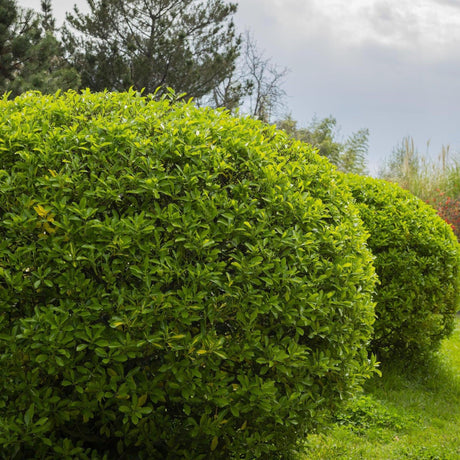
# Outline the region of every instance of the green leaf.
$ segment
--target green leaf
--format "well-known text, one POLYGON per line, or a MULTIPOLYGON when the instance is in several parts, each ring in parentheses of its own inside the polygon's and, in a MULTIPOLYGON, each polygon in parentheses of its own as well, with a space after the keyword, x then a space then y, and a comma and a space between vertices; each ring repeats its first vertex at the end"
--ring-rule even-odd
POLYGON ((211 451, 215 451, 218 445, 218 437, 216 436, 214 436, 211 442, 211 447, 210 445, 211 451))
POLYGON ((24 415, 24 421, 27 427, 30 423, 34 415, 34 411, 35 407, 34 408, 34 403, 32 403, 27 410, 24 415))
POLYGON ((137 407, 142 407, 145 403, 147 400, 148 395, 147 394, 143 394, 145 395, 140 396, 137 403, 137 407))
POLYGON ((239 413, 239 408, 237 406, 233 405, 231 407, 230 405, 230 410, 233 416, 238 417, 239 417, 240 411, 239 413))

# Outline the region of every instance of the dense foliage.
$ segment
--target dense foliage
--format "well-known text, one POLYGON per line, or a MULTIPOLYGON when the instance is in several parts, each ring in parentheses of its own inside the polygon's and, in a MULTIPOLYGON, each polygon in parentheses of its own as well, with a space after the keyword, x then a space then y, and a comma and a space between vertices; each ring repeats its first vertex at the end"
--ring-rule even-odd
POLYGON ((426 201, 437 210, 438 215, 446 221, 451 227, 458 240, 460 241, 460 197, 452 198, 441 191, 437 191, 439 192, 431 198, 426 201))
POLYGON ((364 231, 350 195, 332 166, 307 146, 290 140, 285 134, 253 120, 232 118, 227 113, 143 97, 135 93, 68 94, 44 97, 33 93, 0 103, 0 365, 3 373, 0 382, 0 450, 9 458, 103 458, 228 458, 233 456, 286 456, 297 440, 339 404, 374 370, 366 351, 374 318, 371 296, 375 277, 364 231))
POLYGON ((453 327, 455 314, 458 308, 459 290, 459 246, 450 226, 439 217, 431 207, 397 185, 382 180, 351 175, 347 175, 347 181, 358 204, 361 216, 370 234, 368 244, 375 257, 375 265, 379 280, 376 296, 376 319, 374 336, 372 344, 373 350, 381 357, 399 354, 418 356, 434 350, 439 346, 441 339, 449 335, 453 327))

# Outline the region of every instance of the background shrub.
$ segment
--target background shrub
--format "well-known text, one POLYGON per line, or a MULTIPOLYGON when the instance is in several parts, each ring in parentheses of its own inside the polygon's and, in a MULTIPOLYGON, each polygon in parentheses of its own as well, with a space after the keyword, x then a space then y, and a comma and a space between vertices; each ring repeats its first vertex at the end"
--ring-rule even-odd
POLYGON ((400 354, 416 356, 434 350, 439 346, 441 339, 450 334, 454 325, 454 316, 458 308, 459 282, 459 245, 449 225, 440 218, 430 206, 397 185, 382 180, 352 175, 346 175, 347 181, 358 204, 361 216, 370 234, 368 244, 375 257, 375 265, 379 280, 376 295, 376 318, 372 348, 381 357, 400 354))
POLYGON ((27 94, 10 101, 4 98, 0 106, 0 361, 0 451, 11 458, 102 458, 211 458, 285 456, 300 437, 353 391, 374 368, 365 351, 374 317, 371 295, 375 276, 365 234, 350 195, 328 162, 286 135, 251 119, 235 119, 225 113, 141 97, 137 93, 69 94, 58 96, 27 94))
POLYGON ((460 240, 460 198, 453 198, 445 194, 444 192, 438 191, 438 194, 427 200, 428 205, 429 204, 434 208, 435 208, 439 216, 448 223, 451 227, 458 240, 460 240))

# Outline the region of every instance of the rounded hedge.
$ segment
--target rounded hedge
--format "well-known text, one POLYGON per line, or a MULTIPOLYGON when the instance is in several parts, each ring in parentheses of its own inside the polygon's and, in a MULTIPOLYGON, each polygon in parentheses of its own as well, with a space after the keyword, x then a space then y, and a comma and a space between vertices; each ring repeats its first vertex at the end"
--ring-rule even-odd
POLYGON ((459 299, 459 245, 449 225, 437 215, 434 209, 397 185, 382 180, 352 175, 347 175, 346 180, 356 200, 364 223, 370 234, 368 244, 375 257, 374 263, 379 280, 376 293, 376 320, 371 348, 382 358, 399 355, 417 357, 436 350, 441 340, 452 332, 459 299))
POLYGON ((212 458, 286 456, 297 440, 331 411, 374 370, 366 352, 374 318, 372 298, 375 277, 365 233, 350 194, 333 168, 305 145, 291 141, 286 135, 251 119, 232 118, 228 113, 127 93, 43 95, 31 93, 0 103, 0 364, 0 450, 11 458, 142 458, 212 458))

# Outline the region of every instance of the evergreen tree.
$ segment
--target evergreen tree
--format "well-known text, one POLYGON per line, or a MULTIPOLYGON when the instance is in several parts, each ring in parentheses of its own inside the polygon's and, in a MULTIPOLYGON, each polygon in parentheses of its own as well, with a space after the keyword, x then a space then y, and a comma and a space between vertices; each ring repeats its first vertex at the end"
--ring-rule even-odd
POLYGON ((209 93, 220 84, 232 70, 240 49, 240 40, 236 33, 231 17, 237 5, 220 0, 88 0, 89 14, 84 14, 75 7, 73 14, 68 14, 64 35, 69 58, 81 75, 83 86, 95 91, 106 89, 120 91, 133 87, 138 90, 144 89, 146 93, 153 93, 160 87, 171 87, 177 92, 185 92, 189 97, 199 98, 209 93))
POLYGON ((32 12, 19 9, 14 0, 0 0, 0 89, 6 89, 10 83, 22 69, 30 42, 36 38, 35 29, 37 25, 37 21, 32 12))
POLYGON ((76 71, 70 67, 63 57, 63 49, 55 34, 55 21, 52 14, 51 4, 49 0, 42 0, 42 14, 38 14, 31 10, 18 7, 13 0, 0 0, 0 92, 10 92, 14 96, 28 90, 38 90, 45 93, 52 93, 60 89, 65 90, 79 87, 79 77, 76 71))
POLYGON ((56 22, 52 11, 51 0, 42 0, 41 5, 42 27, 44 31, 55 33, 55 26, 56 22))
POLYGON ((3 86, 5 80, 9 79, 14 71, 13 58, 10 35, 10 29, 17 16, 17 10, 13 0, 0 0, 0 87, 3 86))

